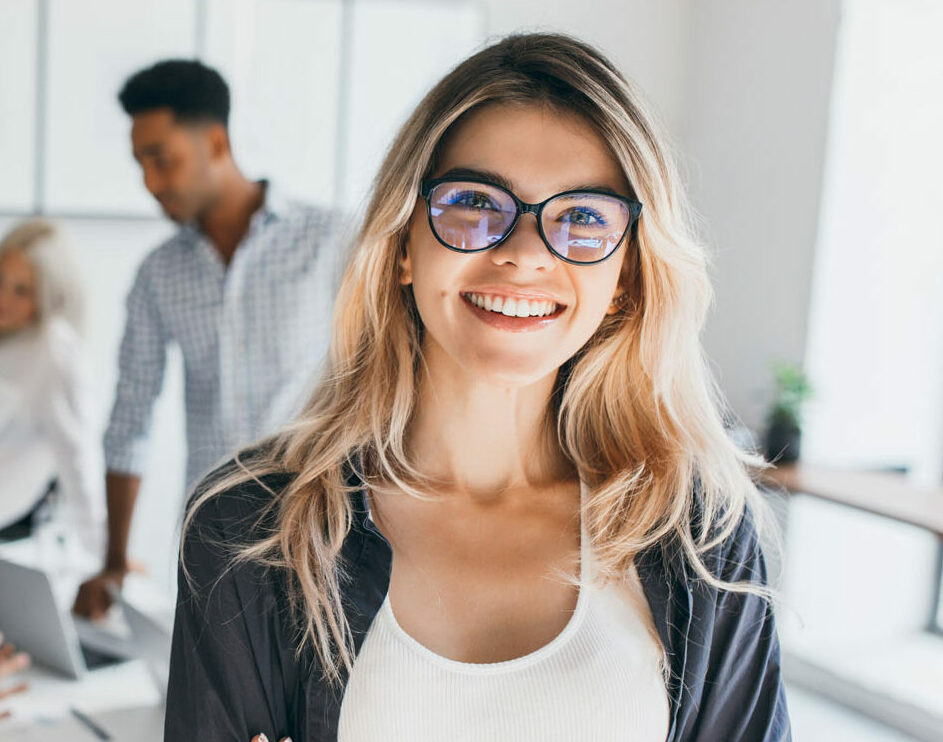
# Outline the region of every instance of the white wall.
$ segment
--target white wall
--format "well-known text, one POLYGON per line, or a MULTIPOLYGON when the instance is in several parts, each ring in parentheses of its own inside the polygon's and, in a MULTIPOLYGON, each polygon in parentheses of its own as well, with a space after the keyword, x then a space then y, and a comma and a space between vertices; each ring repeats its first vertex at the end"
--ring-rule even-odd
POLYGON ((675 135, 680 131, 684 107, 683 86, 686 64, 690 58, 685 39, 690 2, 686 0, 568 0, 544 0, 537 2, 498 0, 481 0, 487 10, 486 17, 489 36, 498 36, 517 31, 551 31, 569 33, 597 46, 629 77, 637 82, 660 113, 667 130, 675 135))
POLYGON ((770 359, 776 357, 802 362, 806 340, 809 288, 817 230, 832 73, 840 0, 794 0, 778 2, 692 0, 686 40, 688 64, 683 96, 685 103, 681 147, 687 161, 694 205, 704 217, 708 237, 714 248, 716 304, 705 334, 705 344, 733 408, 751 428, 762 428, 771 382, 770 359))
POLYGON ((807 366, 819 392, 810 405, 804 451, 809 457, 856 466, 895 465, 908 467, 913 475, 933 484, 943 480, 943 237, 939 229, 943 160, 943 97, 943 54, 939 50, 939 33, 943 26, 943 5, 935 0, 851 0, 842 28, 826 174, 821 237, 815 265, 807 366))

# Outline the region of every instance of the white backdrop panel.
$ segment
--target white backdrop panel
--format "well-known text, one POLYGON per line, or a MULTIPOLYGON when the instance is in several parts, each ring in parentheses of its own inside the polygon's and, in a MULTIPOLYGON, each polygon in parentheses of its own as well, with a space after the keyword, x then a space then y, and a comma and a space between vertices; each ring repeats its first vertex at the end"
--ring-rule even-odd
POLYGON ((345 151, 345 166, 339 176, 341 205, 353 209, 361 207, 383 158, 398 129, 422 97, 445 73, 483 42, 485 35, 485 22, 482 6, 471 2, 433 2, 425 0, 391 3, 380 0, 357 0, 353 5, 351 68, 347 93, 346 130, 340 134, 345 151))
POLYGON ((337 130, 342 6, 339 0, 211 0, 209 4, 205 61, 219 69, 230 85, 232 96, 231 132, 235 156, 248 175, 271 178, 281 189, 302 200, 324 204, 334 202, 335 141, 337 130))
POLYGON ((0 4, 0 210, 27 211, 33 207, 35 143, 35 93, 37 73, 36 65, 37 13, 37 0, 3 0, 0 4))
POLYGON ((169 57, 194 57, 195 11, 192 0, 163 0, 159 3, 122 0, 49 0, 48 71, 45 130, 48 144, 45 179, 45 209, 52 212, 157 215, 157 207, 142 186, 140 172, 131 156, 129 134, 130 124, 115 97, 127 76, 159 59, 169 57))

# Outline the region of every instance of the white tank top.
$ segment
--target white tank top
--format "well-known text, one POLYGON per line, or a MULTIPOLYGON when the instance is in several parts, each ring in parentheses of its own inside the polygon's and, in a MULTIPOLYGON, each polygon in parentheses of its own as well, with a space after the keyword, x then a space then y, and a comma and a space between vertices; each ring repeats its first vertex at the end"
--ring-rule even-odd
POLYGON ((484 742, 488 741, 543 742, 550 740, 665 742, 668 729, 669 706, 662 666, 662 652, 648 604, 634 568, 624 584, 601 587, 591 583, 591 561, 585 532, 582 539, 581 585, 576 607, 567 625, 552 641, 530 654, 503 662, 479 664, 456 661, 437 655, 407 634, 397 623, 388 595, 374 619, 354 664, 342 701, 338 737, 339 742, 484 742))

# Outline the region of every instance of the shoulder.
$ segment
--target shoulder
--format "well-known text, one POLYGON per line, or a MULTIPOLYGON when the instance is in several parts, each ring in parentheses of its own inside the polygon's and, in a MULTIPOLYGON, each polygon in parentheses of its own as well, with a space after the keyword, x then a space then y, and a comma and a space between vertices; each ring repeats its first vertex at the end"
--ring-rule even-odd
POLYGON ((78 351, 82 346, 81 336, 69 322, 61 317, 55 316, 50 318, 45 322, 41 336, 45 344, 50 347, 72 351, 78 351))
POLYGON ((283 222, 288 229, 302 233, 311 239, 335 241, 345 241, 352 238, 354 220, 351 215, 339 209, 313 205, 294 200, 285 200, 282 212, 283 222))
POLYGON ((137 283, 154 279, 161 274, 179 267, 179 262, 182 257, 192 254, 193 250, 193 241, 189 234, 188 230, 181 228, 174 234, 147 253, 137 270, 137 283))
POLYGON ((81 336, 70 323, 60 317, 53 317, 45 322, 36 336, 33 346, 34 368, 45 368, 51 377, 46 383, 51 383, 55 380, 71 379, 80 371, 84 369, 85 359, 83 342, 81 336))
POLYGON ((255 476, 251 474, 241 456, 230 460, 207 475, 196 487, 188 502, 185 539, 207 540, 236 547, 247 545, 268 535, 274 524, 276 499, 291 483, 293 475, 281 472, 255 476))
POLYGON ((691 513, 692 539, 697 543, 705 526, 705 519, 709 517, 707 542, 712 544, 702 555, 704 566, 719 580, 726 582, 742 581, 765 584, 766 577, 760 538, 760 524, 765 522, 764 503, 759 499, 759 495, 749 496, 740 504, 729 501, 722 503, 709 515, 700 479, 694 482, 694 494, 691 513))
POLYGON ((276 612, 286 575, 279 570, 271 571, 261 555, 248 555, 246 551, 274 533, 277 524, 276 497, 291 481, 286 475, 268 475, 256 478, 237 478, 241 471, 235 458, 207 476, 196 489, 189 502, 181 539, 179 589, 181 596, 211 608, 217 618, 234 615, 250 602, 257 602, 263 613, 276 612))

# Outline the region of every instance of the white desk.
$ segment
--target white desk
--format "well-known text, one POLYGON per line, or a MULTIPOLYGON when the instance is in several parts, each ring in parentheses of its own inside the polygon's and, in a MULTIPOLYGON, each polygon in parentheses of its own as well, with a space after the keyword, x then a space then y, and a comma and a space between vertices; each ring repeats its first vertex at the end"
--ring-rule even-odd
MULTIPOLYGON (((90 671, 80 680, 73 680, 40 666, 34 666, 17 678, 0 681, 0 687, 8 687, 22 679, 30 684, 29 691, 0 700, 0 710, 10 710, 12 717, 0 722, 0 742, 53 742, 97 742, 100 738, 71 715, 73 708, 89 716, 117 742, 159 742, 163 736, 163 708, 159 692, 144 660, 134 660, 90 671)), ((61 605, 71 604, 78 582, 96 566, 95 562, 70 558, 63 561, 60 554, 53 586, 61 605)), ((30 539, 0 545, 0 557, 32 565, 43 565, 47 547, 30 539)), ((174 598, 159 593, 143 577, 129 577, 124 593, 132 593, 147 607, 171 606, 174 598)))
POLYGON ((39 667, 30 668, 22 677, 31 684, 27 692, 0 701, 0 707, 13 713, 11 718, 0 722, 0 740, 16 740, 74 742, 97 742, 98 737, 72 717, 70 709, 75 708, 89 716, 105 730, 115 742, 160 742, 163 732, 163 707, 157 690, 143 662, 136 660, 91 671, 82 680, 71 680, 39 667))

